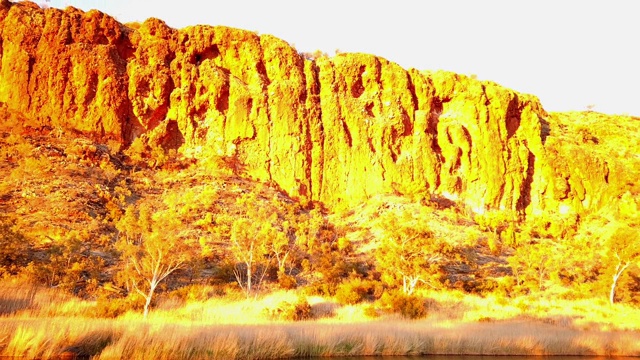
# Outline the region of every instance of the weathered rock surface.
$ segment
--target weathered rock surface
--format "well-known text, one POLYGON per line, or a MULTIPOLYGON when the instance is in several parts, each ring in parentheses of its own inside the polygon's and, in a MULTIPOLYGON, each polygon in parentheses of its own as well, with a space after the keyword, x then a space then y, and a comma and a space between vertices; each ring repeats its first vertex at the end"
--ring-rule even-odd
MULTIPOLYGON (((476 209, 498 208, 521 211, 555 206, 570 196, 559 197, 557 177, 546 153, 547 114, 534 96, 520 94, 490 82, 482 82, 454 73, 410 71, 384 59, 367 54, 339 54, 332 58, 306 59, 287 43, 274 37, 226 27, 195 26, 176 31, 158 19, 150 19, 133 29, 98 11, 42 9, 28 2, 14 3, 0 1, 1 42, 0 99, 10 110, 25 113, 32 127, 56 127, 77 131, 100 140, 113 139, 129 144, 140 136, 193 157, 228 156, 244 164, 249 175, 259 180, 275 182, 289 194, 323 202, 331 206, 343 203, 351 206, 373 195, 419 188, 465 202, 476 209)), ((595 171, 607 171, 605 164, 595 171)))

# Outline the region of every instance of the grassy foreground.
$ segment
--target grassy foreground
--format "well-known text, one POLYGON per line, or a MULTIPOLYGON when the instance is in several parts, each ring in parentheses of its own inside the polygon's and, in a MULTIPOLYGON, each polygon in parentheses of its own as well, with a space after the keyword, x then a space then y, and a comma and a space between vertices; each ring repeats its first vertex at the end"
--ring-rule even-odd
POLYGON ((353 324, 331 324, 314 322, 253 325, 203 325, 197 324, 148 322, 125 320, 95 320, 60 318, 45 319, 1 319, 0 324, 3 340, 3 355, 51 358, 69 350, 79 354, 95 355, 98 359, 271 359, 296 357, 449 354, 490 355, 596 355, 629 356, 640 355, 640 334, 629 332, 584 331, 562 328, 549 324, 538 324, 525 321, 514 321, 491 323, 463 324, 444 326, 428 321, 401 322, 395 321, 353 324))
POLYGON ((299 297, 295 292, 281 292, 250 300, 234 300, 221 298, 177 304, 168 302, 155 308, 146 321, 137 313, 128 313, 113 319, 91 317, 96 303, 80 300, 49 290, 24 290, 4 288, 0 296, 0 309, 4 315, 0 319, 0 355, 30 358, 55 358, 66 352, 98 359, 265 359, 305 357, 446 354, 489 355, 573 355, 640 356, 640 310, 629 307, 589 301, 552 301, 529 298, 512 299, 484 298, 454 293, 433 293, 427 300, 429 315, 423 320, 404 320, 396 314, 380 313, 374 316, 369 303, 343 307, 327 298, 307 297, 312 309, 313 320, 298 322, 283 321, 273 317, 273 310, 299 297))

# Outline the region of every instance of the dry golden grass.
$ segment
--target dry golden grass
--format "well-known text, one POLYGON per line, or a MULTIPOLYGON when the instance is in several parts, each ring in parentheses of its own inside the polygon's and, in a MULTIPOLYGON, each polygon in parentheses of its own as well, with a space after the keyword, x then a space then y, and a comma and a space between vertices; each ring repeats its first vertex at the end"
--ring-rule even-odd
MULTIPOLYGON (((188 303, 179 307, 154 309, 146 321, 137 313, 128 313, 116 319, 98 319, 89 317, 93 303, 63 296, 49 290, 32 289, 23 293, 32 303, 16 308, 14 313, 0 318, 0 355, 31 358, 50 358, 67 351, 103 359, 121 358, 134 359, 259 359, 325 356, 416 355, 425 354, 512 355, 567 355, 640 356, 640 310, 622 305, 611 306, 604 301, 574 301, 527 298, 510 299, 472 296, 457 292, 424 293, 430 316, 420 321, 406 321, 395 314, 384 314, 376 319, 368 318, 365 310, 370 304, 340 306, 329 298, 308 297, 316 319, 302 322, 285 322, 273 317, 270 311, 284 303, 294 303, 300 295, 292 291, 275 293, 253 300, 214 299, 188 303)), ((0 301, 8 299, 7 292, 2 291, 0 301)), ((17 287, 12 294, 19 294, 17 287)))
POLYGON ((279 324, 243 325, 212 325, 145 322, 140 319, 92 320, 53 318, 49 319, 1 319, 2 354, 10 356, 51 357, 71 349, 83 355, 95 355, 102 359, 120 358, 137 359, 201 358, 224 359, 265 359, 299 357, 446 354, 490 355, 583 355, 640 356, 640 334, 621 331, 611 332, 592 330, 586 331, 527 321, 509 321, 490 323, 448 324, 444 326, 434 321, 378 321, 365 324, 331 324, 311 322, 279 324))
POLYGON ((23 317, 54 317, 66 316, 73 317, 88 314, 95 308, 95 303, 82 300, 76 297, 70 295, 61 290, 52 288, 45 288, 28 284, 14 279, 14 281, 8 280, 0 280, 0 316, 5 315, 11 315, 23 317))

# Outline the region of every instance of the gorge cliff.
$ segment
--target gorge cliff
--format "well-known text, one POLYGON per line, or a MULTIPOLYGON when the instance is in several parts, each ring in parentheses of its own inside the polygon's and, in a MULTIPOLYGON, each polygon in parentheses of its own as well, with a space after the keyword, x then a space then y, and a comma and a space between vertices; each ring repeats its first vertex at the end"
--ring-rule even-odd
POLYGON ((634 185, 610 187, 610 165, 600 157, 588 155, 576 165, 570 160, 573 155, 551 150, 548 140, 556 136, 550 126, 550 117, 535 96, 518 93, 494 83, 452 73, 406 70, 394 63, 369 54, 340 54, 309 59, 280 38, 222 26, 194 26, 177 30, 152 17, 141 24, 125 25, 98 11, 43 9, 30 2, 15 3, 0 1, 0 100, 8 109, 25 115, 25 127, 59 129, 84 135, 96 141, 118 141, 127 147, 138 140, 200 160, 213 156, 229 158, 241 164, 249 177, 276 184, 290 195, 321 202, 330 207, 340 205, 351 206, 379 194, 424 191, 465 203, 475 210, 502 209, 528 213, 572 207, 578 212, 603 205, 612 197, 621 196, 634 185))

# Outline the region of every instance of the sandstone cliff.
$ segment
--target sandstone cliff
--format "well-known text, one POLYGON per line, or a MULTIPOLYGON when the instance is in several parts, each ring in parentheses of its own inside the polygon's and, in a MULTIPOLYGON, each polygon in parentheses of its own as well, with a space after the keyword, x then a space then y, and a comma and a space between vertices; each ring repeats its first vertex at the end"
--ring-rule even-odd
MULTIPOLYGON (((547 114, 535 97, 514 92, 491 82, 483 82, 447 72, 424 72, 404 69, 384 59, 367 54, 340 54, 330 58, 307 59, 284 41, 274 37, 226 27, 195 26, 177 30, 154 18, 134 28, 126 26, 98 11, 42 9, 31 3, 12 3, 2 0, 0 4, 0 99, 10 110, 24 113, 31 127, 48 127, 77 131, 102 142, 110 138, 129 145, 139 137, 197 158, 224 155, 244 164, 249 177, 275 183, 292 196, 301 196, 333 206, 342 203, 350 206, 377 194, 419 189, 463 201, 477 210, 496 208, 520 211, 555 208, 564 201, 573 204, 573 195, 565 188, 576 178, 568 170, 559 183, 544 144, 549 133, 547 114)), ((606 172, 606 163, 596 170, 606 172)))

